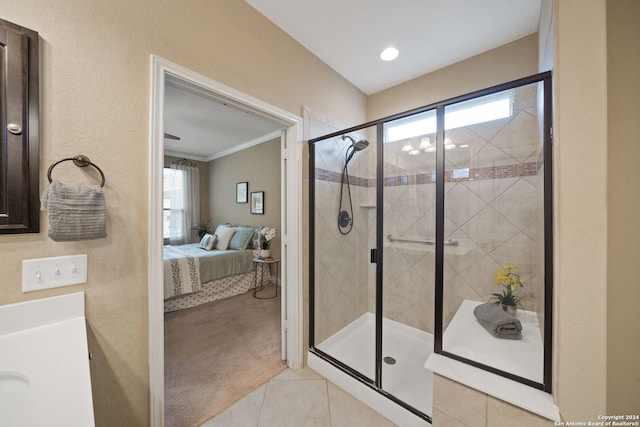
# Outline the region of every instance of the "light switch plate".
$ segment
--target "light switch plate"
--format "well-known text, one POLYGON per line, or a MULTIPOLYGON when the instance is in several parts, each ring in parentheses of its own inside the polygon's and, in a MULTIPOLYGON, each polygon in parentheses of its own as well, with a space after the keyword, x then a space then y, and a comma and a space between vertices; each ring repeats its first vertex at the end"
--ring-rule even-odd
POLYGON ((22 265, 22 288, 23 292, 27 292, 77 284, 86 283, 87 279, 87 254, 76 255, 23 260, 22 265))

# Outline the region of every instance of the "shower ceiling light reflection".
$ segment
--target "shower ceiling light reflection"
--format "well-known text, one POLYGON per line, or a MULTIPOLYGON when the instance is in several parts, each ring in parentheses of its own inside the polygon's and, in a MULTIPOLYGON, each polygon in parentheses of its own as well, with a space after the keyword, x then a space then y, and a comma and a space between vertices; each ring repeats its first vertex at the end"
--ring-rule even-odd
POLYGON ((419 147, 418 148, 422 150, 425 150, 433 146, 429 137, 425 137, 421 138, 419 147))
MULTIPOLYGON (((402 146, 401 151, 406 152, 410 155, 418 155, 422 151, 429 153, 436 151, 436 147, 435 143, 432 143, 429 137, 424 137, 420 139, 420 143, 417 149, 413 147, 412 143, 407 143, 402 146)), ((449 138, 445 138, 444 146, 445 150, 450 150, 455 148, 458 146, 449 138)), ((464 147, 468 147, 468 145, 464 145, 464 147)))

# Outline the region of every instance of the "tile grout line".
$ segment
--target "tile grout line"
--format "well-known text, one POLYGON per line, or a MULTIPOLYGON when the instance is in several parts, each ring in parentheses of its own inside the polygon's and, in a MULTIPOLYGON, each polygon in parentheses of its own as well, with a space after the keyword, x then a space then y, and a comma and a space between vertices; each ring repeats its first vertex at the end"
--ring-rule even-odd
POLYGON ((323 379, 325 387, 325 389, 327 400, 327 410, 329 417, 329 426, 332 427, 333 425, 331 406, 331 402, 329 394, 329 390, 328 383, 326 379, 323 379))
POLYGON ((261 424, 260 423, 263 413, 264 404, 268 390, 269 390, 271 383, 274 377, 273 377, 266 383, 265 388, 260 406, 260 409, 257 421, 256 426, 257 427, 261 424))

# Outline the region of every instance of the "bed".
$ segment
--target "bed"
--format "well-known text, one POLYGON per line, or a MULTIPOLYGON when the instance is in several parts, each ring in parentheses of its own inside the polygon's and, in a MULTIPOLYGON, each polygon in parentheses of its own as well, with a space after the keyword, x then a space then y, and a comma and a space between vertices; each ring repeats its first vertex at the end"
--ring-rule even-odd
MULTIPOLYGON (((256 279, 260 283, 267 284, 270 280, 270 275, 260 269, 256 272, 253 262, 254 254, 252 249, 255 245, 255 234, 261 227, 235 227, 233 235, 236 241, 230 241, 231 245, 221 245, 230 249, 216 249, 212 247, 207 251, 205 237, 200 243, 196 243, 176 246, 165 246, 163 251, 165 312, 170 312, 225 298, 243 293, 254 287, 256 279)), ((216 230, 216 236, 224 234, 219 228, 228 226, 220 226, 216 230)))

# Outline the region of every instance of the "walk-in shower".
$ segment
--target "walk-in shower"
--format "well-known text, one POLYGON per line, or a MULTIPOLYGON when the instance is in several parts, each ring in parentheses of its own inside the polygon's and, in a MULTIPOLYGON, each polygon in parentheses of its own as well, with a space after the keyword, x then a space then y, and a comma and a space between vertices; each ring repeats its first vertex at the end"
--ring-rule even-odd
POLYGON ((551 219, 549 127, 550 75, 544 74, 524 79, 323 136, 310 140, 310 224, 309 365, 327 376, 328 368, 340 373, 347 379, 330 379, 351 392, 356 383, 375 396, 373 405, 380 411, 381 401, 388 402, 409 418, 395 419, 400 425, 428 426, 432 413, 432 372, 424 366, 432 354, 463 362, 548 392, 550 386, 551 318, 551 219), (493 280, 501 266, 516 264, 525 287, 518 290, 525 299, 519 315, 525 330, 522 340, 496 340, 473 318, 473 307, 487 301, 497 291, 493 280), (492 353, 499 346, 501 355, 492 353))
POLYGON ((350 183, 349 182, 349 178, 348 165, 356 152, 363 150, 370 144, 366 139, 356 140, 352 137, 348 135, 342 135, 342 140, 348 139, 351 141, 351 145, 346 148, 345 155, 345 159, 342 171, 340 193, 340 200, 338 212, 338 229, 342 235, 349 234, 353 228, 353 207, 350 183), (346 196, 348 199, 348 210, 343 209, 344 191, 345 183, 347 190, 346 196))
MULTIPOLYGON (((423 366, 433 347, 433 276, 434 246, 401 242, 394 239, 413 237, 400 231, 408 217, 420 213, 423 224, 435 222, 435 212, 423 204, 433 202, 435 193, 424 186, 408 188, 401 177, 400 165, 389 150, 397 148, 395 143, 379 144, 377 126, 359 129, 357 138, 343 133, 314 143, 312 154, 315 178, 313 187, 314 201, 313 239, 314 251, 313 333, 316 350, 329 358, 351 375, 383 391, 387 397, 403 404, 426 421, 431 414, 432 373, 423 366), (378 163, 381 148, 388 158, 383 167, 384 194, 378 187, 378 163), (403 265, 397 257, 411 256, 411 265, 403 265), (385 305, 380 305, 376 295, 384 294, 385 305), (336 210, 339 214, 337 229, 334 224, 336 210), (402 201, 400 192, 410 191, 402 201), (376 279, 382 274, 384 285, 376 279), (382 234, 378 233, 378 224, 382 225, 382 234), (385 210, 388 214, 380 221, 385 210)), ((435 170, 435 156, 433 152, 421 166, 426 170, 435 170)), ((419 232, 425 235, 432 232, 418 225, 419 232)))

